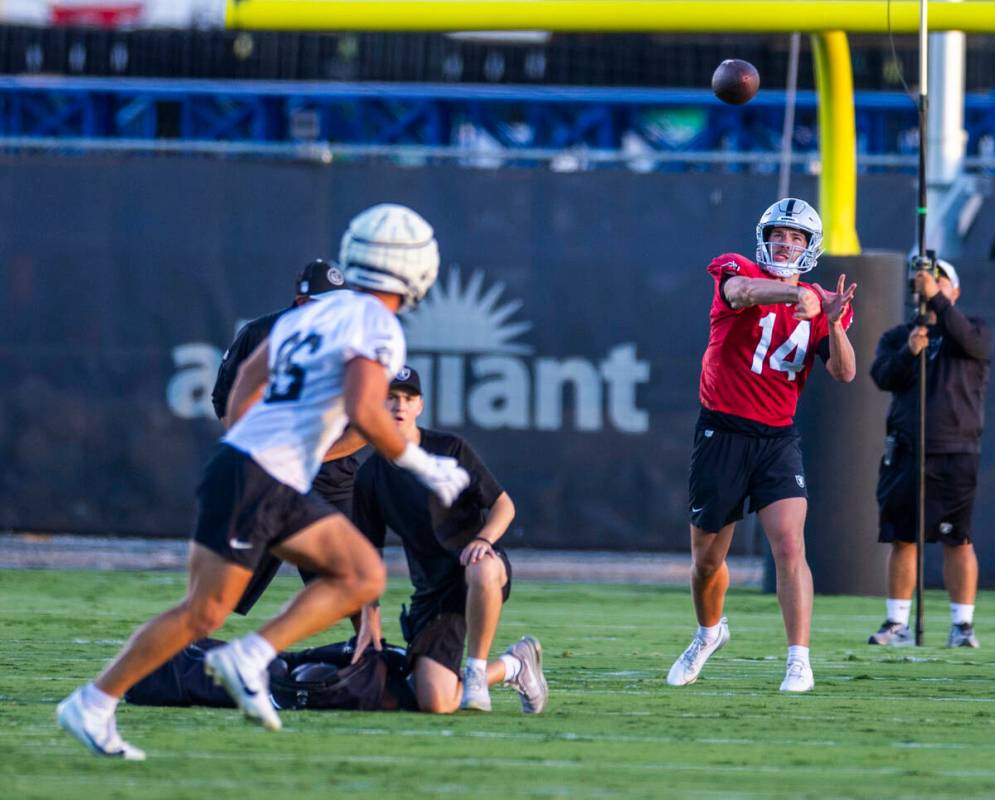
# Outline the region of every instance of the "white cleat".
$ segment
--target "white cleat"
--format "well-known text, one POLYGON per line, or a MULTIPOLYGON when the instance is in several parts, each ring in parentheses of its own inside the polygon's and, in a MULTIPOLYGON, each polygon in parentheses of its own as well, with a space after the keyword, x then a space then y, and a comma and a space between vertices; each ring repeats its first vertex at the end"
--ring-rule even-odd
POLYGON ((539 640, 532 636, 527 635, 507 648, 506 653, 518 659, 521 663, 521 669, 516 677, 508 682, 520 695, 523 713, 536 714, 543 712, 548 700, 548 686, 542 668, 542 649, 539 640))
POLYGON ((279 731, 283 726, 269 698, 269 675, 267 669, 257 670, 248 667, 236 641, 232 643, 210 650, 205 657, 204 669, 216 685, 223 686, 242 711, 246 718, 260 724, 268 730, 279 731))
POLYGON ((722 617, 720 621, 720 628, 718 637, 713 642, 706 642, 697 632, 688 647, 674 663, 667 676, 667 684, 674 686, 682 686, 691 684, 697 680, 702 669, 709 657, 724 646, 730 640, 730 633, 726 618, 722 617))
POLYGON ((789 660, 787 664, 786 675, 780 686, 780 691, 800 693, 811 691, 815 685, 813 672, 809 664, 798 660, 789 660))
POLYGON ((58 725, 75 737, 94 753, 98 755, 137 761, 145 760, 146 756, 143 751, 128 744, 118 734, 114 715, 103 716, 87 708, 82 699, 82 689, 77 689, 57 707, 56 718, 58 725))
POLYGON ((463 685, 463 691, 460 706, 460 710, 471 710, 488 712, 492 709, 486 675, 485 671, 470 669, 469 667, 464 670, 463 685))

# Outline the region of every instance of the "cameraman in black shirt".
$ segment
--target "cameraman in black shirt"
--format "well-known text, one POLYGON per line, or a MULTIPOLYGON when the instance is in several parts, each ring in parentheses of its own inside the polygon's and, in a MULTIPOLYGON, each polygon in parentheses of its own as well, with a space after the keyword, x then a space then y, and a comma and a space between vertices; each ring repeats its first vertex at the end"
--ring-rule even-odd
MULTIPOLYGON (((489 686, 503 681, 519 691, 524 713, 541 713, 548 695, 541 662, 541 645, 530 635, 511 645, 497 661, 486 661, 499 623, 503 603, 511 592, 511 565, 505 552, 496 544, 515 517, 512 501, 467 442, 457 435, 418 428, 417 419, 424 407, 419 374, 407 366, 390 383, 387 406, 405 437, 431 454, 453 458, 471 475, 471 484, 448 510, 442 509, 416 480, 409 480, 408 473, 375 453, 364 463, 357 474, 354 492, 354 518, 357 526, 381 552, 388 527, 401 538, 414 590, 410 611, 402 611, 401 627, 406 640, 419 709, 430 713, 452 713, 456 708, 490 711, 489 686), (460 674, 465 643, 467 651, 466 667, 460 674)), ((380 649, 381 619, 378 603, 363 608, 354 661, 370 646, 380 649)))
POLYGON ((916 522, 918 471, 916 450, 919 422, 918 354, 927 349, 926 488, 925 523, 926 541, 942 541, 944 582, 950 598, 952 622, 947 646, 979 647, 972 626, 979 568, 971 537, 971 521, 977 483, 986 389, 989 381, 993 335, 986 321, 965 316, 955 305, 960 295, 960 280, 953 265, 939 259, 936 276, 926 270, 915 273, 915 291, 927 301, 928 324, 907 323, 888 330, 880 340, 870 374, 880 389, 894 393, 887 418, 887 435, 877 491, 880 518, 879 541, 892 544, 889 561, 887 615, 880 629, 869 637, 869 644, 901 646, 914 643, 908 625, 916 574, 916 522))

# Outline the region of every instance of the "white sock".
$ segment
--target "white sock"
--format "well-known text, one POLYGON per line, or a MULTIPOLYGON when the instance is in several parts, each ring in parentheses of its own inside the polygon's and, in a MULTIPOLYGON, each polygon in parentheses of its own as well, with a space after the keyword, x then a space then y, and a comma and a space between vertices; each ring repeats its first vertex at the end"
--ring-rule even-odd
POLYGON ((810 648, 806 646, 796 645, 789 645, 787 659, 789 662, 794 661, 799 661, 809 666, 809 658, 810 648))
POLYGON ((961 604, 952 602, 950 605, 952 624, 958 625, 961 624, 973 624, 974 604, 961 604))
POLYGON ((85 706, 94 711, 104 716, 109 716, 113 715, 120 699, 105 693, 91 682, 82 688, 82 699, 85 706))
POLYGON ((504 664, 505 670, 504 682, 509 682, 515 679, 520 672, 522 667, 521 661, 516 657, 509 654, 503 654, 498 659, 504 664))
POLYGON ((716 641, 720 634, 721 622, 713 626, 704 626, 699 624, 698 629, 698 635, 705 643, 710 644, 716 641))
POLYGON ((912 603, 911 599, 904 599, 888 598, 886 601, 887 614, 886 615, 889 621, 896 622, 907 626, 909 622, 910 614, 912 603))
POLYGON ((469 657, 466 659, 465 670, 469 671, 481 672, 486 673, 487 665, 486 659, 473 658, 469 657))
POLYGON ((276 651, 269 642, 257 633, 253 632, 237 640, 241 653, 245 655, 256 668, 263 671, 276 656, 276 651))

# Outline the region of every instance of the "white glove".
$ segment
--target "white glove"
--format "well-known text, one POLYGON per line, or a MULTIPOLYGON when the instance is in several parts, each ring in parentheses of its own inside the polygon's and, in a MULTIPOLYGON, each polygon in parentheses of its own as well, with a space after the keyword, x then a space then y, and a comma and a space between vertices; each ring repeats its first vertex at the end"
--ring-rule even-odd
POLYGON ((419 481, 437 495, 443 506, 449 507, 470 483, 470 477, 466 470, 459 466, 455 458, 431 455, 415 444, 409 442, 403 452, 394 462, 398 466, 412 472, 419 481))

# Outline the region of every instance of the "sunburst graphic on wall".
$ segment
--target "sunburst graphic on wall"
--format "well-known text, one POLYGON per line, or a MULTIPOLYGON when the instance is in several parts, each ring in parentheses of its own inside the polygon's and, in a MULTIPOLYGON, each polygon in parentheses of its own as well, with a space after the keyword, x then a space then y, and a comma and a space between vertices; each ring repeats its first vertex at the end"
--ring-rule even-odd
POLYGON ((506 286, 501 282, 495 282, 485 292, 483 271, 475 270, 464 287, 460 268, 456 266, 449 269, 444 283, 441 278, 418 307, 402 317, 409 351, 453 353, 504 353, 527 354, 533 351, 532 346, 512 341, 533 327, 528 321, 509 321, 523 306, 520 300, 501 301, 506 286))

